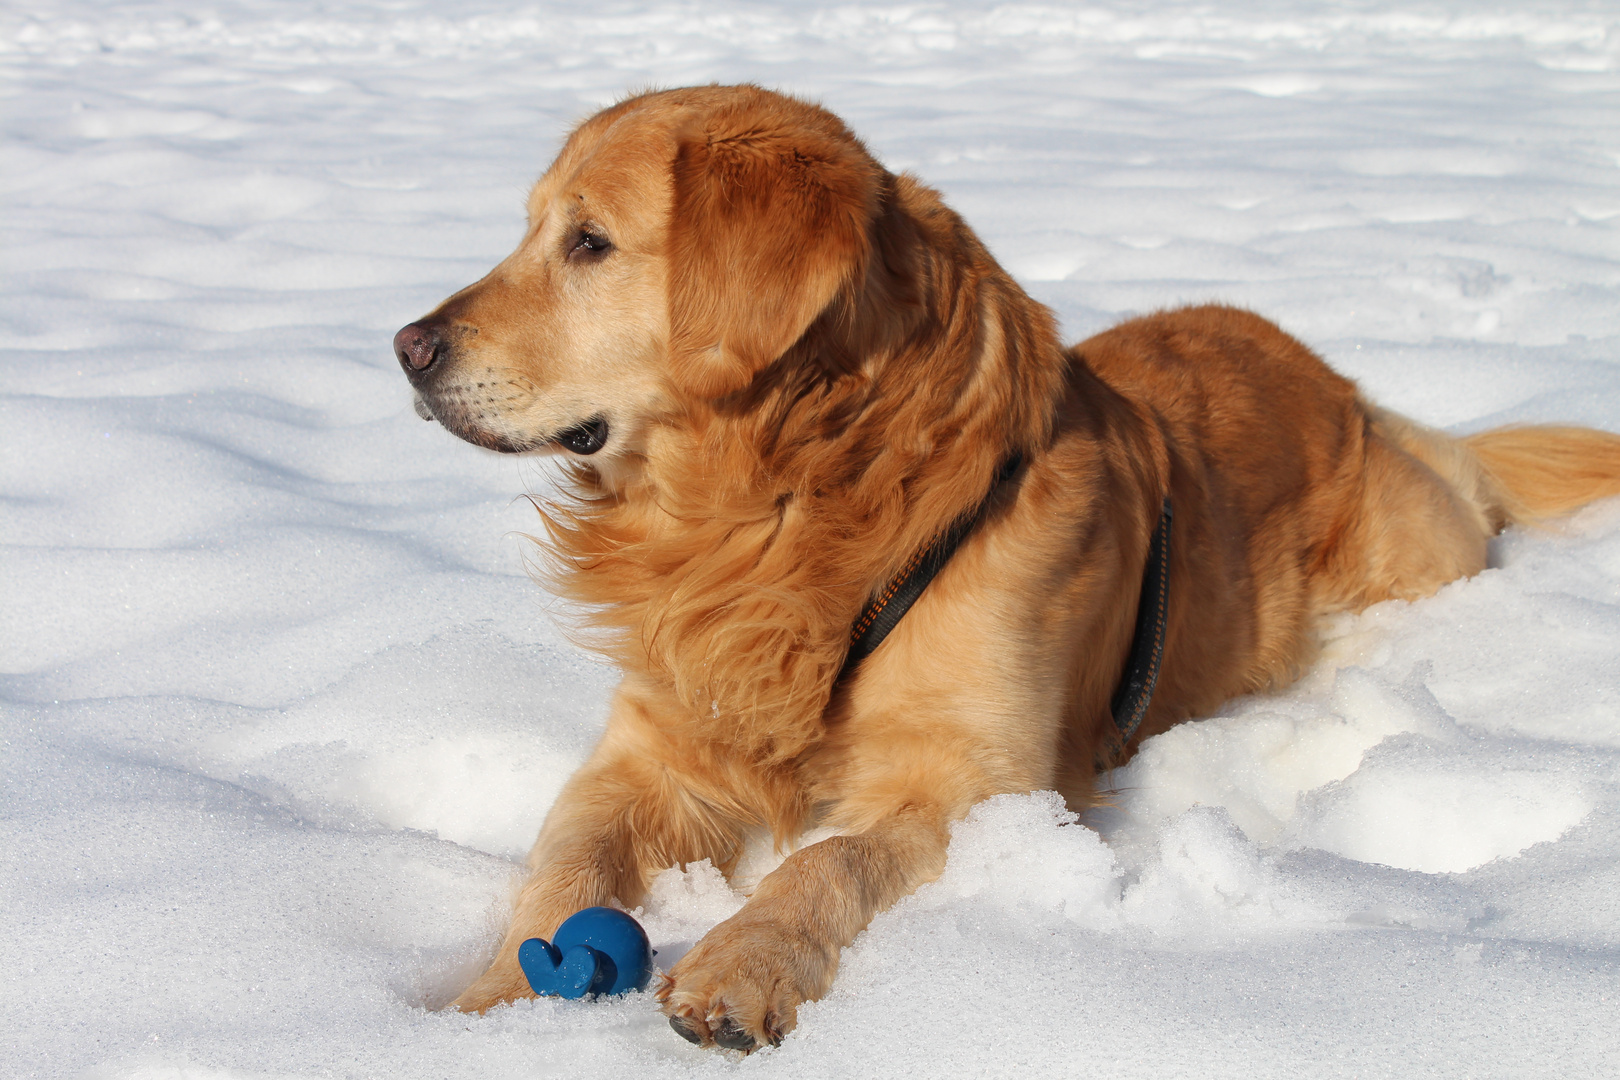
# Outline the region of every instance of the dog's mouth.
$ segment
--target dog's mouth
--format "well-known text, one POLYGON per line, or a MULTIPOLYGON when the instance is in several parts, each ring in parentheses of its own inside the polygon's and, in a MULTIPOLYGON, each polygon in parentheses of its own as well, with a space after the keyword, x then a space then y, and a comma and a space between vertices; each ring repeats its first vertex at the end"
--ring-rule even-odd
POLYGON ((437 422, 462 439, 480 446, 503 453, 524 453, 551 445, 557 445, 578 456, 591 456, 601 450, 608 441, 610 430, 606 417, 598 415, 544 440, 517 442, 505 436, 450 422, 437 415, 425 396, 419 393, 414 396, 413 408, 424 421, 437 422))
POLYGON ((571 452, 581 456, 589 456, 594 454, 606 444, 609 434, 609 427, 605 418, 599 415, 558 434, 553 441, 571 452))

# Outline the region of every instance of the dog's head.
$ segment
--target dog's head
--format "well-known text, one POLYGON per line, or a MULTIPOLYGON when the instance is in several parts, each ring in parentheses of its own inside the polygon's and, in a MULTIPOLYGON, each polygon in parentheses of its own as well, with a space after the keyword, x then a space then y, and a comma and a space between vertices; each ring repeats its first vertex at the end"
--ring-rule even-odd
POLYGON ((732 395, 793 346, 840 295, 861 287, 886 174, 837 118, 819 107, 750 86, 672 90, 636 97, 599 113, 578 127, 528 198, 528 227, 519 247, 490 273, 395 335, 395 351, 419 398, 418 409, 468 441, 506 453, 556 448, 605 463, 643 453, 652 426, 690 410, 693 402, 732 395))

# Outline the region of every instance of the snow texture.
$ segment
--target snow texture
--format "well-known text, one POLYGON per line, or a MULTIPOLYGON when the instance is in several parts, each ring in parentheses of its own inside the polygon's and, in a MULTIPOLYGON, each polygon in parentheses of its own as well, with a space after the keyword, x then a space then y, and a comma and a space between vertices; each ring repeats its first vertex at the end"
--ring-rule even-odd
MULTIPOLYGON (((844 116, 886 163, 936 184, 1074 339, 1136 311, 1217 298, 1275 316, 1386 405, 1459 433, 1516 420, 1620 426, 1620 12, 1609 0, 1420 0, 811 5, 731 0, 522 4, 436 0, 21 0, 0 11, 0 537, 1 1007, 6 1075, 142 1080, 282 1080, 305 1077, 1616 1076, 1620 1054, 1620 504, 1498 540, 1489 570, 1418 604, 1386 604, 1334 625, 1324 656, 1297 685, 1162 734, 1113 777, 1113 804, 1078 823, 1049 793, 993 798, 957 827, 945 876, 879 917, 845 954, 838 983, 779 1048, 746 1058, 688 1047, 641 994, 608 1003, 524 1002, 480 1018, 436 1011, 488 957, 538 821, 599 730, 613 674, 571 647, 524 566, 534 516, 518 495, 550 483, 546 465, 485 454, 418 420, 388 344, 392 332, 489 268, 520 236, 522 196, 572 122, 634 87, 749 79, 817 98, 844 116)), ((704 864, 663 874, 641 913, 666 965, 742 899, 704 864)))

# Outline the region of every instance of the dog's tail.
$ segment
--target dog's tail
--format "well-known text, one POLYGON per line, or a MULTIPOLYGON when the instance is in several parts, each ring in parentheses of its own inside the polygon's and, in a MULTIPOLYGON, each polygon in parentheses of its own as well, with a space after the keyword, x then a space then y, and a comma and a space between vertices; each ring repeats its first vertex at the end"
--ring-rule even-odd
POLYGON ((1620 494, 1620 435, 1593 429, 1569 426, 1515 426, 1498 428, 1459 439, 1363 401, 1374 431, 1431 468, 1449 487, 1484 536, 1493 535, 1510 523, 1531 524, 1570 512, 1600 498, 1620 494))
POLYGON ((1459 440, 1479 463, 1490 499, 1509 522, 1526 524, 1566 514, 1600 498, 1620 494, 1620 435, 1593 429, 1569 426, 1518 426, 1493 429, 1459 440))

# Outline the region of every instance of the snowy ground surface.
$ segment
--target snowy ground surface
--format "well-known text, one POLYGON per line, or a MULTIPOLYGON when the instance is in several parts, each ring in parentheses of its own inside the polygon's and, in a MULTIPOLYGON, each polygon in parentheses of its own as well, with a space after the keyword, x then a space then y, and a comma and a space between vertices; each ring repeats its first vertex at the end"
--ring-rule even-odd
MULTIPOLYGON (((1326 657, 1299 686, 1156 738, 1120 776, 1117 806, 1080 829, 1044 795, 994 799, 957 830, 946 876, 879 918, 847 952, 837 986, 780 1048, 742 1059, 687 1047, 640 996, 608 1004, 527 1002, 478 1018, 432 1011, 465 983, 493 943, 511 881, 546 807, 599 729, 612 674, 567 646, 524 569, 525 491, 545 488, 545 468, 483 453, 416 419, 388 343, 393 331, 487 269, 519 237, 522 196, 571 122, 633 87, 750 79, 817 97, 846 117, 885 161, 938 185, 1074 338, 1157 305, 1220 298, 1272 314, 1388 405, 1459 432, 1510 421, 1572 420, 1620 430, 1620 10, 1609 0, 1017 4, 493 3, 17 0, 0 11, 0 739, 1 1044, 5 1075, 190 1080, 308 1077, 743 1076, 1616 1076, 1620 1058, 1620 504, 1598 505, 1545 531, 1505 535, 1489 571, 1414 606, 1387 605, 1338 625, 1326 657)), ((643 913, 668 958, 741 902, 714 871, 668 872, 643 913)))

